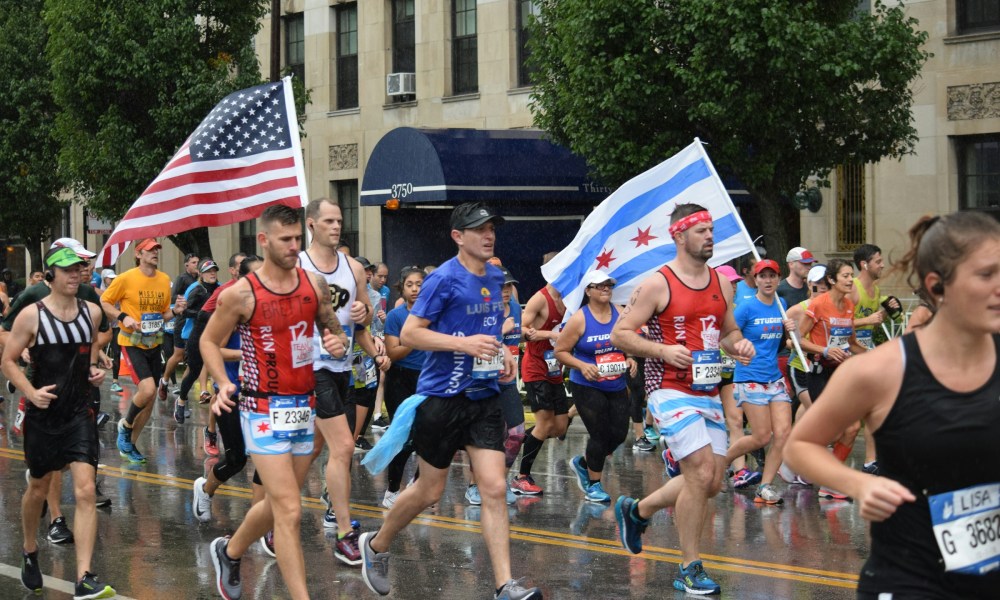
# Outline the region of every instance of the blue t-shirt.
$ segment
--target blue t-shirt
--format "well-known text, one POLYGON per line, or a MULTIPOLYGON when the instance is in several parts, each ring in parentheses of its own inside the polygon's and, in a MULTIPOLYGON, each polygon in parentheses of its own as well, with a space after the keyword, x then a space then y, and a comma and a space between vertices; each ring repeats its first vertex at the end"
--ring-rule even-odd
MULTIPOLYGON (((464 268, 456 257, 448 260, 426 278, 411 313, 430 322, 429 328, 433 331, 450 335, 468 336, 484 333, 500 340, 504 309, 501 291, 504 277, 500 269, 487 263, 485 276, 476 276, 464 268)), ((429 396, 450 397, 463 393, 471 399, 482 399, 499 393, 498 377, 473 378, 473 357, 461 352, 429 351, 417 385, 417 393, 429 396)))
MULTIPOLYGON (((399 338, 404 323, 409 313, 405 303, 388 312, 386 317, 385 330, 385 335, 399 338)), ((394 363, 394 365, 414 370, 422 370, 428 351, 412 349, 404 358, 394 363)))
POLYGON ((757 290, 748 285, 744 279, 737 282, 733 304, 737 307, 742 301, 756 296, 757 290))
POLYGON ((780 311, 777 302, 784 306, 784 301, 776 296, 771 305, 765 304, 754 296, 740 303, 734 310, 734 315, 737 326, 741 329, 743 336, 755 346, 756 354, 749 365, 736 364, 734 382, 747 382, 770 383, 783 378, 777 363, 777 355, 780 348, 784 330, 780 311))

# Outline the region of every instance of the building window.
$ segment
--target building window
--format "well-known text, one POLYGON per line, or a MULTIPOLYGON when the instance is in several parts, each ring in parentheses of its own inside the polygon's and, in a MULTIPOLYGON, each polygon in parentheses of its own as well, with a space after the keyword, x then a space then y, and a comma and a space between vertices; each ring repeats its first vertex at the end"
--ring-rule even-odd
POLYGON ((453 0, 452 27, 452 93, 456 95, 468 93, 478 92, 478 60, 477 37, 477 17, 476 0, 453 0))
POLYGON ((866 242, 865 185, 863 164, 851 164, 837 167, 836 173, 837 193, 837 251, 851 251, 866 242))
POLYGON ((532 19, 539 16, 538 0, 518 0, 518 24, 517 28, 518 38, 518 85, 522 87, 531 85, 530 77, 534 70, 529 64, 530 52, 528 45, 530 33, 528 26, 532 19))
POLYGON ((393 26, 392 33, 392 72, 405 72, 410 73, 415 72, 415 0, 393 0, 392 9, 393 26))
POLYGON ((987 135, 956 137, 956 149, 958 168, 959 206, 963 209, 986 209, 992 211, 1000 211, 1000 134, 991 134, 987 135))
POLYGON ((358 24, 357 3, 340 5, 337 9, 337 109, 355 108, 358 106, 358 24))
POLYGON ((304 64, 305 60, 304 19, 303 13, 286 15, 285 20, 285 65, 295 77, 304 84, 304 64))
POLYGON ((253 255, 258 254, 256 235, 256 219, 251 219, 240 222, 238 227, 239 231, 239 251, 249 255, 253 255))
POLYGON ((957 33, 962 34, 983 32, 1000 30, 1000 3, 995 0, 956 0, 956 17, 957 33))
POLYGON ((359 246, 359 212, 360 208, 359 201, 358 184, 357 180, 343 180, 332 182, 333 192, 341 209, 343 221, 341 233, 341 242, 348 245, 353 256, 358 256, 361 252, 359 246))

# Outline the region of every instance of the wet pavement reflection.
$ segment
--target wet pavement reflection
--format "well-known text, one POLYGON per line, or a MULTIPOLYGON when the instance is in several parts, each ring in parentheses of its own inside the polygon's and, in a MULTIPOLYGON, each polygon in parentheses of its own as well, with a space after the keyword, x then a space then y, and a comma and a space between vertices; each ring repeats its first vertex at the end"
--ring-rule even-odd
MULTIPOLYGON (((113 504, 100 510, 93 568, 124 597, 141 599, 218 598, 208 546, 212 539, 235 530, 249 506, 251 468, 231 479, 215 496, 212 522, 200 525, 191 511, 192 482, 216 462, 201 448, 208 407, 191 401, 193 416, 183 425, 174 424, 168 403, 159 401, 138 445, 150 463, 134 467, 121 460, 115 446, 115 424, 134 390, 126 384, 124 394, 112 394, 104 384, 102 407, 115 417, 101 432, 100 485, 113 504)), ((546 492, 540 497, 522 497, 510 507, 513 574, 541 587, 547 598, 682 598, 671 586, 681 556, 671 514, 657 513, 644 538, 644 553, 634 557, 619 546, 613 508, 584 501, 568 461, 584 449, 587 434, 577 419, 565 441, 547 441, 535 463, 533 475, 546 492)), ((710 506, 701 550, 707 572, 721 584, 724 598, 853 599, 858 570, 868 552, 867 527, 853 503, 818 499, 815 488, 779 483, 785 504, 773 507, 754 504, 752 491, 725 490, 710 506)), ((391 551, 392 598, 492 598, 491 565, 478 529, 479 508, 466 504, 467 457, 457 454, 443 499, 400 534, 391 551)), ((0 598, 36 597, 22 588, 18 579, 21 545, 20 504, 25 485, 21 438, 10 431, 17 403, 9 394, 0 412, 0 598)), ((362 582, 360 568, 347 567, 332 557, 333 530, 323 528, 322 484, 318 465, 311 472, 303 493, 302 541, 306 556, 308 581, 312 598, 377 598, 362 582)), ((643 495, 665 480, 659 452, 633 452, 630 440, 608 460, 604 488, 612 495, 643 495)), ((58 546, 45 540, 47 521, 39 530, 40 564, 46 579, 45 598, 71 598, 75 573, 73 545, 58 546)), ((371 476, 360 464, 361 454, 355 455, 351 512, 366 531, 379 527, 383 511, 379 505, 385 488, 385 475, 371 476)), ((242 560, 244 599, 286 598, 277 563, 255 546, 242 560)), ((63 493, 63 512, 73 527, 72 487, 67 481, 63 493)), ((859 437, 851 460, 858 466, 863 458, 863 437, 859 437)))

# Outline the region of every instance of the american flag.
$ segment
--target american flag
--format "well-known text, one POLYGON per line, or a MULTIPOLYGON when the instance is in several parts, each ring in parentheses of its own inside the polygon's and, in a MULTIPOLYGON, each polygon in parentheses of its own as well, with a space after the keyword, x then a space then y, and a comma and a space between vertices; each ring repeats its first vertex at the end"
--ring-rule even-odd
POLYGON ((297 121, 290 79, 286 77, 283 81, 261 85, 231 93, 215 106, 136 201, 118 224, 96 260, 97 266, 113 266, 132 240, 169 235, 202 226, 215 227, 256 218, 270 205, 283 204, 297 207, 306 205, 307 197, 297 121))

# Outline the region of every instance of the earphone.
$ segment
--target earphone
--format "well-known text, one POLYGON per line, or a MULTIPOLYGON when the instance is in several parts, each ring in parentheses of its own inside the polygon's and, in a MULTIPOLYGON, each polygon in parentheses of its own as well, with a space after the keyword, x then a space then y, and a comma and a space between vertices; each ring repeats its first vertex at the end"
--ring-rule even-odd
POLYGON ((55 280, 54 279, 54 273, 52 270, 48 269, 44 271, 44 280, 50 283, 55 280))

